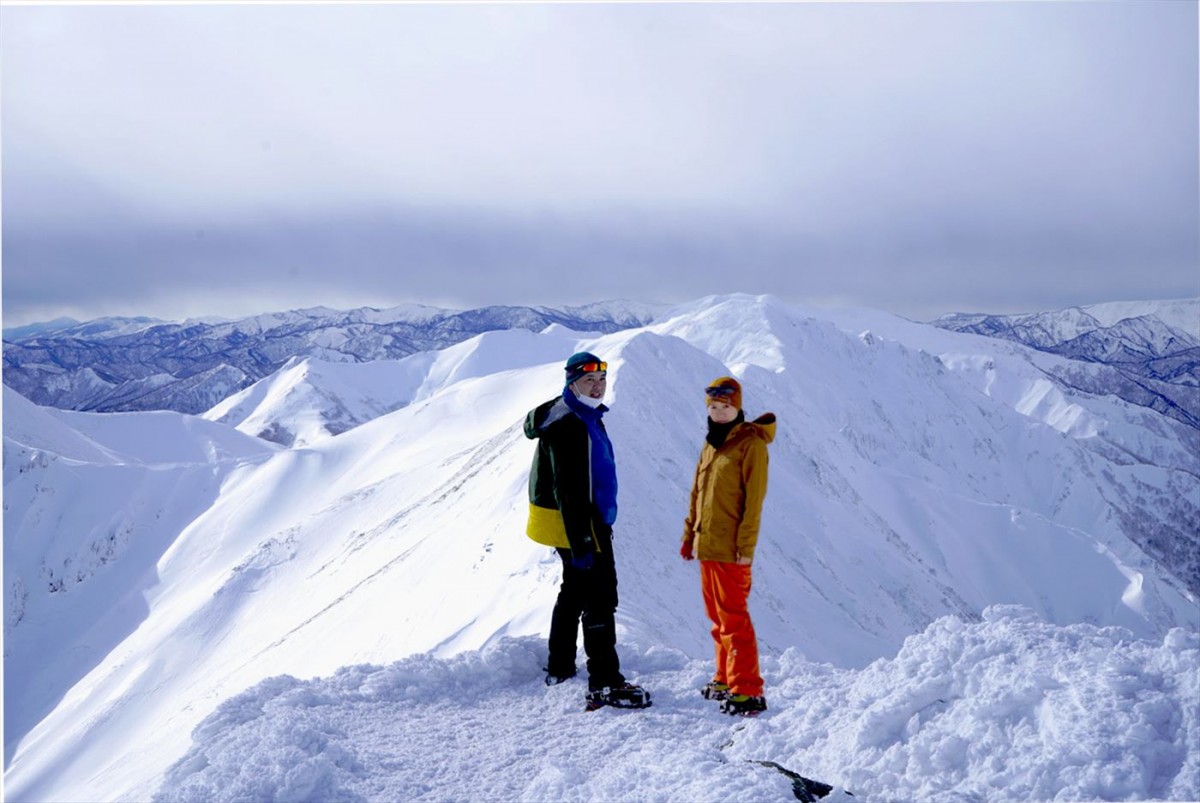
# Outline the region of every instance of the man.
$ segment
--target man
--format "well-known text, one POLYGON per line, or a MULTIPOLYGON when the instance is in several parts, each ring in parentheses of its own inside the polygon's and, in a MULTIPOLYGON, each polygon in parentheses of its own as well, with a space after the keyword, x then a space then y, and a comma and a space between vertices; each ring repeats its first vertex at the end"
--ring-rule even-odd
POLYGON ((551 620, 546 685, 558 684, 576 675, 577 631, 582 620, 589 686, 586 711, 606 706, 641 708, 651 705, 649 692, 626 681, 619 668, 614 618, 618 602, 616 570, 612 546, 612 526, 617 516, 617 478, 613 449, 601 418, 608 409, 602 402, 606 390, 607 364, 590 352, 578 352, 566 361, 563 393, 528 412, 524 434, 538 442, 529 480, 530 514, 526 533, 536 542, 555 547, 563 564, 562 582, 551 620))

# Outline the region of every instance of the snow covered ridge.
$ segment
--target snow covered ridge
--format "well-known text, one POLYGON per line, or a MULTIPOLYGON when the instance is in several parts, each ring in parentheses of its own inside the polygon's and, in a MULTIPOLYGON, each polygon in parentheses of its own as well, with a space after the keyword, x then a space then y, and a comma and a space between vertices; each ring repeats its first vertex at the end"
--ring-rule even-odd
POLYGON ((294 358, 274 374, 229 397, 202 415, 205 419, 225 423, 243 432, 288 447, 303 447, 344 432, 394 410, 431 397, 445 387, 468 378, 555 362, 570 354, 580 334, 555 324, 537 334, 521 329, 486 332, 460 344, 434 352, 420 352, 396 361, 384 360, 360 363, 334 363, 308 358, 294 358))
POLYGON ((98 412, 157 410, 199 413, 284 366, 292 358, 312 357, 331 362, 361 362, 398 359, 419 352, 443 348, 488 330, 522 329, 536 332, 555 324, 576 330, 606 333, 647 324, 665 307, 619 300, 572 307, 489 307, 463 311, 411 305, 382 310, 367 308, 344 311, 320 308, 261 315, 233 321, 210 319, 170 323, 146 319, 102 319, 81 324, 71 321, 40 327, 5 332, 3 382, 39 405, 98 412))
POLYGON ((1194 800, 1200 797, 1200 644, 1196 633, 1173 629, 1159 642, 1138 641, 1121 628, 1049 625, 1024 608, 989 607, 979 623, 946 616, 907 640, 897 655, 854 671, 806 661, 795 647, 763 661, 771 708, 754 721, 731 721, 695 691, 709 678, 710 666, 673 649, 626 650, 626 665, 655 693, 655 706, 642 712, 580 712, 579 680, 547 689, 535 669, 542 646, 538 638, 502 639, 484 649, 445 659, 418 656, 383 666, 349 666, 324 679, 271 678, 225 702, 193 731, 191 748, 165 774, 154 803, 186 803, 197 800, 564 800, 663 801, 792 799, 789 780, 761 763, 770 762, 834 786, 827 801, 1098 800, 1194 800))
MULTIPOLYGON (((973 629, 989 606, 1023 604, 1051 628, 1099 627, 1139 661, 1168 644, 1183 654, 1200 625, 1200 505, 1195 494, 1200 453, 1195 430, 1150 409, 1066 388, 1053 379, 1057 367, 1073 361, 1003 340, 956 333, 871 311, 816 311, 741 295, 700 299, 642 327, 597 336, 565 330, 497 331, 399 361, 349 366, 299 360, 222 411, 220 422, 171 412, 99 414, 43 409, 5 391, 4 572, 6 604, 21 599, 21 616, 5 622, 6 791, 22 801, 148 800, 204 767, 177 763, 209 738, 188 735, 224 702, 273 677, 331 677, 346 667, 432 667, 415 680, 406 714, 429 722, 455 700, 445 684, 483 698, 482 675, 518 710, 533 700, 582 718, 580 683, 550 693, 536 683, 560 562, 524 537, 531 444, 520 431, 526 411, 561 390, 563 357, 582 348, 603 355, 610 365, 608 428, 616 447, 621 494, 615 544, 622 582, 618 623, 625 667, 655 686, 656 715, 673 712, 702 724, 709 709, 688 709, 712 654, 694 567, 678 559, 677 538, 704 429, 703 385, 731 372, 743 380, 747 413, 775 412, 779 421, 751 600, 768 678, 772 714, 796 710, 787 677, 834 678, 908 651, 911 637, 948 615, 973 629), (261 425, 287 427, 299 442, 338 409, 367 420, 287 449, 255 437, 261 425), (488 671, 445 674, 446 661, 498 654, 488 671)), ((759 784, 791 784, 759 759, 856 792, 887 787, 905 755, 861 759, 883 785, 804 758, 800 741, 786 750, 704 753, 702 766, 725 797, 765 797, 759 784)), ((607 736, 598 749, 632 757, 613 770, 609 797, 635 797, 637 768, 671 754, 644 720, 601 714, 607 736)), ((545 768, 529 796, 601 781, 570 763, 545 768)), ((445 740, 466 750, 494 717, 485 709, 445 740)), ((1012 693, 1024 700, 1022 651, 1007 654, 1012 693)), ((989 766, 1024 795, 1022 767, 989 766)), ((937 652, 904 664, 944 676, 937 652)), ((342 740, 335 731, 315 730, 306 750, 342 740)), ((1092 652, 1085 637, 1072 642, 1098 666, 1111 643, 1092 652)), ((992 709, 1002 730, 1008 708, 992 709)), ((925 685, 919 672, 901 687, 925 685)), ((788 738, 805 738, 802 719, 788 738)))
POLYGON ((1104 375, 1067 365, 1055 375, 1063 384, 1088 393, 1107 393, 1139 405, 1149 407, 1200 429, 1200 298, 1174 301, 1114 303, 1023 315, 991 315, 957 314, 941 317, 932 324, 948 330, 973 333, 1009 340, 1078 361, 1108 365, 1115 370, 1104 375))

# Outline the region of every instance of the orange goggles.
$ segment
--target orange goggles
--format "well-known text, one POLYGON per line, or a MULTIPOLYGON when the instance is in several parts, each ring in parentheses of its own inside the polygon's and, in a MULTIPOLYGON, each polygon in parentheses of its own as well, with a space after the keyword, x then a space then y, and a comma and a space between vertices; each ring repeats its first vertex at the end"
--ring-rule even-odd
POLYGON ((602 372, 607 371, 607 362, 603 361, 595 361, 591 362, 588 362, 572 367, 572 371, 578 371, 583 373, 602 372))

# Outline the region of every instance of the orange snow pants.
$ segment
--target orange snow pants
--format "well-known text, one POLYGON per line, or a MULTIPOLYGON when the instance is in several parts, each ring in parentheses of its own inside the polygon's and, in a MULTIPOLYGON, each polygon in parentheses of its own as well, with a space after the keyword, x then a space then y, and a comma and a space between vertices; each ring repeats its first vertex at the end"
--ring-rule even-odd
POLYGON ((711 634, 715 643, 716 665, 714 679, 729 685, 733 694, 761 696, 763 692, 763 682, 760 674, 756 636, 748 611, 747 603, 751 585, 751 566, 715 561, 700 561, 701 586, 707 615, 712 622, 711 634))

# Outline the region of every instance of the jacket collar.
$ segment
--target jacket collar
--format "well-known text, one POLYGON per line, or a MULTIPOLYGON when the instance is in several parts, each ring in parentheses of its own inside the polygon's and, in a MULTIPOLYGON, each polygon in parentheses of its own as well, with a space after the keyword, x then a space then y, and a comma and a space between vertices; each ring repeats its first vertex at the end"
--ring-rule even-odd
MULTIPOLYGON (((742 419, 735 421, 723 443, 722 446, 753 435, 761 438, 768 444, 772 443, 775 437, 776 429, 776 416, 772 413, 765 413, 751 422, 747 422, 742 419)), ((711 445, 711 441, 707 442, 711 445)))
POLYGON ((574 392, 569 387, 564 387, 562 397, 570 409, 582 418, 586 420, 600 419, 609 409, 606 405, 602 404, 595 408, 592 408, 580 401, 574 392))

